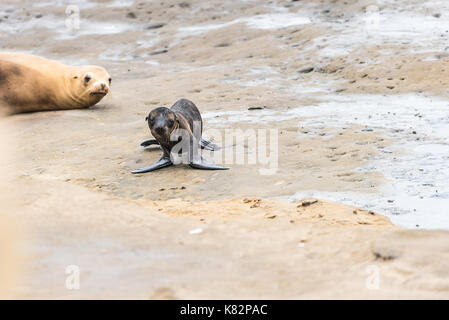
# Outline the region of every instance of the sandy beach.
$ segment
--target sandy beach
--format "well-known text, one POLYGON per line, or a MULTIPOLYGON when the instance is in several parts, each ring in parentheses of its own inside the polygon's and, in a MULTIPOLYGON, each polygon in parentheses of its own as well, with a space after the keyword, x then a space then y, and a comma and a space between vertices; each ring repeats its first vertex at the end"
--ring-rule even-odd
POLYGON ((449 139, 448 52, 449 23, 445 16, 449 5, 438 1, 302 1, 124 1, 114 0, 41 2, 4 0, 0 8, 0 51, 33 53, 73 65, 92 64, 104 66, 112 76, 111 92, 97 105, 88 109, 20 114, 1 119, 4 160, 2 186, 5 190, 0 221, 0 242, 16 246, 0 246, 4 269, 0 269, 0 296, 30 299, 122 298, 153 299, 449 299, 449 187, 448 153, 449 139), (145 118, 150 110, 161 105, 168 107, 181 97, 194 101, 202 113, 205 129, 204 136, 223 147, 219 153, 205 151, 203 156, 231 168, 227 171, 200 171, 181 165, 138 176, 129 172, 156 161, 162 152, 157 148, 144 149, 138 144, 151 137, 145 118), (79 267, 80 288, 67 288, 68 266, 79 267), (256 141, 232 138, 256 133, 256 141), (258 153, 254 164, 248 156, 258 153))

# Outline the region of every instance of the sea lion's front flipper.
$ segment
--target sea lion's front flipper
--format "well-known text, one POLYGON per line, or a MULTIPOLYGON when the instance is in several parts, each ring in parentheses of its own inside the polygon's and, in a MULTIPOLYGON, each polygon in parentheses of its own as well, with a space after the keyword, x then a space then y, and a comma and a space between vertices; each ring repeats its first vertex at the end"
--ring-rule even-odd
POLYGON ((159 145, 158 141, 154 139, 150 139, 150 140, 143 141, 140 145, 143 147, 145 147, 156 144, 157 145, 159 145))
POLYGON ((201 138, 200 145, 202 149, 204 149, 208 150, 213 151, 219 150, 220 148, 219 146, 207 140, 201 138))
POLYGON ((169 157, 168 157, 164 155, 157 161, 153 164, 136 170, 132 171, 133 174, 137 174, 144 173, 157 170, 159 169, 173 165, 173 164, 169 157))
POLYGON ((199 158, 201 159, 194 161, 192 161, 189 165, 193 168, 205 170, 227 170, 230 168, 219 166, 213 163, 208 161, 202 157, 199 158))

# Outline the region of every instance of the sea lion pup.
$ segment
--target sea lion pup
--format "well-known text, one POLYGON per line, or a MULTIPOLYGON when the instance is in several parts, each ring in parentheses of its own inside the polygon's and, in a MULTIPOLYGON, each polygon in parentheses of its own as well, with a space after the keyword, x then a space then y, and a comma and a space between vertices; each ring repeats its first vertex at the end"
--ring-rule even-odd
POLYGON ((186 99, 180 99, 170 108, 160 107, 151 111, 146 119, 152 134, 157 139, 144 141, 141 145, 146 146, 153 144, 159 144, 163 150, 163 154, 161 158, 153 164, 131 172, 135 174, 149 172, 173 165, 173 156, 183 151, 188 151, 188 163, 192 168, 211 170, 225 170, 229 169, 207 161, 198 153, 198 146, 200 145, 210 150, 217 150, 218 146, 201 138, 202 134, 202 118, 199 111, 193 102, 186 99))
POLYGON ((9 114, 28 112, 87 108, 96 104, 108 93, 112 78, 104 68, 97 66, 69 66, 60 62, 28 54, 16 53, 0 53, 0 113, 9 114))

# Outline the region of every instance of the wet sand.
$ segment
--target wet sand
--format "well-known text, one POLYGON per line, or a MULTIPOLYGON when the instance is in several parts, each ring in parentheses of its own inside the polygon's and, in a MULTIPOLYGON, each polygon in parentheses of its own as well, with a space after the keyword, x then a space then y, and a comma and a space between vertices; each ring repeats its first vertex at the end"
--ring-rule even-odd
MULTIPOLYGON (((384 215, 400 226, 449 229, 449 223, 441 207, 446 203, 445 156, 431 148, 426 157, 417 155, 414 147, 445 146, 446 68, 444 20, 437 17, 437 6, 421 10, 421 1, 412 1, 402 8, 397 4, 379 7, 386 18, 404 8, 403 17, 420 17, 429 29, 403 30, 392 23, 387 33, 365 28, 365 3, 352 1, 337 5, 327 1, 230 2, 208 1, 183 2, 91 1, 78 2, 81 16, 79 31, 65 28, 65 3, 30 3, 22 8, 7 0, 0 16, 0 50, 29 52, 75 64, 100 64, 113 76, 112 92, 99 104, 91 109, 17 115, 1 120, 15 128, 11 135, 16 143, 17 184, 21 190, 17 219, 34 230, 27 248, 26 275, 14 294, 27 298, 301 298, 409 298, 448 297, 445 231, 408 230, 392 225, 384 215), (275 175, 260 175, 263 164, 230 164, 231 170, 223 172, 200 171, 181 166, 134 177, 130 171, 159 159, 159 149, 143 150, 138 144, 151 136, 143 118, 155 106, 169 106, 182 96, 195 102, 204 115, 206 134, 211 131, 273 129, 278 130, 278 169, 275 175), (66 265, 81 266, 81 290, 65 289, 66 265), (351 206, 323 201, 304 207, 297 200, 310 195, 367 208, 360 211, 351 206), (381 282, 378 290, 365 284, 372 270, 379 270, 381 282), (432 159, 432 169, 420 164, 432 159), (401 170, 390 172, 392 162, 401 170), (394 239, 386 246, 384 239, 394 239)), ((246 141, 217 141, 225 152, 246 153, 250 147, 246 141)))

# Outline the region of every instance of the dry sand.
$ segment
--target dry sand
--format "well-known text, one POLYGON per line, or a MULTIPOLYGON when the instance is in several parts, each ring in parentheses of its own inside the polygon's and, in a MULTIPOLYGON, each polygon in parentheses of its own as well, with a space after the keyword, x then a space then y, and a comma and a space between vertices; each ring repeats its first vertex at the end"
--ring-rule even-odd
POLYGON ((17 219, 15 219, 15 214, 18 210, 19 199, 17 199, 18 192, 17 185, 14 181, 14 174, 12 170, 14 167, 14 156, 13 141, 10 134, 12 127, 5 125, 0 117, 0 147, 1 151, 0 158, 0 188, 2 191, 0 195, 0 257, 1 261, 0 266, 0 299, 11 298, 15 296, 14 289, 18 284, 17 283, 21 268, 21 261, 19 252, 22 232, 18 226, 17 219))
MULTIPOLYGON (((449 231, 406 230, 394 225, 383 215, 341 204, 323 201, 289 202, 274 198, 291 195, 300 190, 376 192, 386 181, 382 171, 357 171, 394 142, 385 132, 367 130, 358 124, 342 127, 302 127, 300 118, 266 121, 234 121, 231 114, 256 106, 265 109, 250 111, 256 114, 268 111, 280 117, 293 108, 313 106, 325 92, 385 94, 427 92, 445 98, 446 57, 423 62, 423 54, 411 50, 400 56, 394 52, 412 48, 411 44, 394 45, 387 42, 367 47, 355 36, 356 48, 342 46, 350 51, 342 56, 322 56, 341 36, 334 22, 350 37, 356 17, 372 2, 296 1, 191 1, 135 2, 122 8, 119 1, 82 2, 79 32, 68 32, 64 26, 66 5, 38 5, 33 1, 24 1, 20 7, 13 0, 6 0, 0 19, 0 50, 30 52, 76 64, 101 64, 113 75, 112 93, 92 109, 17 115, 3 120, 10 128, 17 158, 4 168, 7 172, 16 172, 13 184, 20 189, 14 222, 29 230, 21 252, 23 258, 20 284, 13 286, 12 296, 20 298, 120 298, 167 299, 212 298, 449 298, 449 231), (155 161, 161 152, 156 149, 144 151, 137 144, 150 137, 144 119, 149 110, 157 106, 169 106, 182 96, 193 100, 205 115, 205 129, 277 129, 279 133, 279 168, 275 175, 259 175, 261 165, 231 165, 231 170, 216 172, 192 170, 183 166, 138 176, 130 175, 131 170, 155 161), (251 17, 273 13, 282 14, 275 22, 286 21, 290 14, 302 14, 317 22, 272 29, 251 28, 251 17), (80 290, 68 290, 66 268, 71 265, 80 267, 80 290), (118 31, 113 33, 97 32, 112 24, 118 31)), ((245 152, 249 147, 243 143, 220 143, 228 151, 245 152)), ((419 11, 421 1, 409 1, 410 11, 419 11)))

